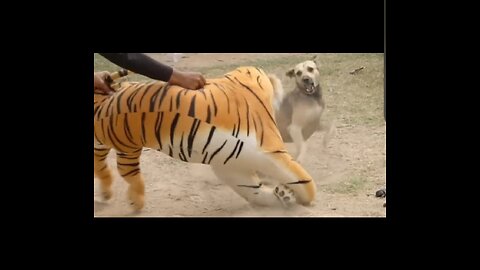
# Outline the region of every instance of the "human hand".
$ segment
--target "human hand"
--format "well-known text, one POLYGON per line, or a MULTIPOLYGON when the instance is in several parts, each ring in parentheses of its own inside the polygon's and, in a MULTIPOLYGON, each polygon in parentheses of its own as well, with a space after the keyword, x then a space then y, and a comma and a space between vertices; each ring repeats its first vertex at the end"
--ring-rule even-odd
POLYGON ((171 78, 170 77, 169 83, 173 85, 177 85, 183 87, 187 89, 191 89, 196 90, 202 88, 203 88, 206 83, 206 81, 202 74, 197 72, 182 72, 174 69, 171 78))
POLYGON ((104 71, 102 72, 94 72, 94 90, 99 90, 104 93, 106 94, 110 94, 115 92, 110 86, 109 82, 111 81, 110 75, 109 72, 104 71))

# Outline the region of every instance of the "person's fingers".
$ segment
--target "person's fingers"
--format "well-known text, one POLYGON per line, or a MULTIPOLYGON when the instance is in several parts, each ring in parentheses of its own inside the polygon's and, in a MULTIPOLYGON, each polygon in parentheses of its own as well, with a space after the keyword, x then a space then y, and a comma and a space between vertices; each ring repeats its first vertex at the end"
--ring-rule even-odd
POLYGON ((190 89, 197 90, 201 88, 201 87, 200 83, 198 81, 194 81, 192 84, 192 88, 190 89))
POLYGON ((111 80, 110 74, 107 72, 95 72, 94 75, 94 89, 99 91, 105 94, 111 94, 115 92, 115 90, 110 86, 111 80))
POLYGON ((195 90, 197 90, 203 88, 206 83, 205 78, 200 74, 199 73, 197 77, 196 77, 194 81, 196 86, 195 90))
POLYGON ((106 93, 113 93, 114 91, 112 88, 108 87, 104 87, 103 91, 106 93))
POLYGON ((114 93, 115 91, 111 86, 111 84, 113 81, 111 77, 109 72, 104 72, 102 75, 102 79, 103 83, 102 86, 104 90, 105 93, 114 93))
POLYGON ((111 77, 110 78, 110 73, 106 72, 104 73, 103 73, 101 77, 102 77, 103 81, 106 85, 110 85, 113 81, 111 77))
POLYGON ((115 92, 114 91, 108 84, 106 84, 104 80, 101 80, 101 84, 97 85, 97 87, 96 88, 101 91, 108 94, 111 93, 115 92))

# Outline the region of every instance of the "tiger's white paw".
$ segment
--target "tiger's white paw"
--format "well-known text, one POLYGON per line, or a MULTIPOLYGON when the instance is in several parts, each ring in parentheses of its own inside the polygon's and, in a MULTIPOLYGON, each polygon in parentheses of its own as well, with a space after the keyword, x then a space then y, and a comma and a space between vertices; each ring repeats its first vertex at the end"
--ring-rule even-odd
POLYGON ((274 190, 274 194, 280 201, 284 207, 287 207, 292 204, 296 202, 295 196, 294 195, 293 190, 284 185, 277 185, 274 190))

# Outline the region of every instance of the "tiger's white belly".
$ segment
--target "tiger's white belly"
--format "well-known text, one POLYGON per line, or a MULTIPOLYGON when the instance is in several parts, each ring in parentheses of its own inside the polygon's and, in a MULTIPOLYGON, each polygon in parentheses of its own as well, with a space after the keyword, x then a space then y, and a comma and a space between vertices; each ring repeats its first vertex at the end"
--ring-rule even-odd
POLYGON ((160 151, 174 158, 191 163, 201 163, 215 166, 236 165, 236 166, 244 164, 246 166, 259 159, 260 150, 257 146, 256 134, 252 132, 247 136, 243 134, 238 134, 238 137, 232 136, 232 130, 225 130, 217 128, 208 142, 209 131, 198 132, 193 141, 191 149, 188 148, 188 136, 183 136, 183 142, 181 136, 175 136, 173 146, 170 144, 164 146, 160 151))

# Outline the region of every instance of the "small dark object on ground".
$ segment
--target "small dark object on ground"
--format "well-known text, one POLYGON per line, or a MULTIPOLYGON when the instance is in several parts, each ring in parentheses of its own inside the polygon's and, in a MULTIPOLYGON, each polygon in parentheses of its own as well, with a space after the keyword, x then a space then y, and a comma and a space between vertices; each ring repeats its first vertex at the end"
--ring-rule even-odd
POLYGON ((375 196, 378 197, 386 197, 386 189, 381 189, 377 191, 375 196))

